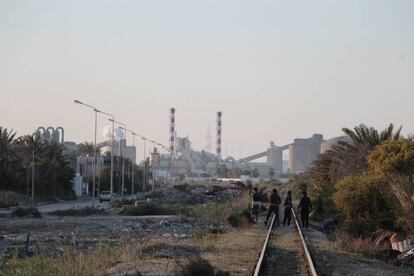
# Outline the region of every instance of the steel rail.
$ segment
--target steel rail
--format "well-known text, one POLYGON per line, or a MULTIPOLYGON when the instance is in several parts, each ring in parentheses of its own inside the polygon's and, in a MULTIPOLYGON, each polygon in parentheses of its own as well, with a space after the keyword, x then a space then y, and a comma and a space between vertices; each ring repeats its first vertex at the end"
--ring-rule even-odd
POLYGON ((307 246, 303 235, 298 221, 294 210, 292 207, 292 211, 295 222, 296 227, 301 240, 302 249, 304 257, 306 261, 307 271, 308 269, 308 274, 312 276, 317 276, 317 273, 312 259, 307 246))
POLYGON ((267 235, 259 258, 256 264, 255 270, 253 274, 253 276, 257 276, 260 275, 261 270, 264 259, 265 254, 267 249, 270 237, 273 228, 275 217, 275 215, 273 215, 267 235))

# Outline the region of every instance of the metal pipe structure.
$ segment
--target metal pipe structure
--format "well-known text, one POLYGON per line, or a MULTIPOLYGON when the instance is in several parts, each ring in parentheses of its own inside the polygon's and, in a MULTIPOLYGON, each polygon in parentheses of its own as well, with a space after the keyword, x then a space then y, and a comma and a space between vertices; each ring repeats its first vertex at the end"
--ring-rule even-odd
POLYGON ((52 127, 46 127, 48 128, 42 127, 38 127, 34 134, 38 139, 42 139, 51 142, 63 144, 64 142, 64 129, 61 127, 57 127, 56 129, 52 127))
POLYGON ((222 156, 221 157, 222 149, 222 112, 217 112, 217 142, 216 147, 217 145, 216 151, 217 157, 220 163, 222 156))
POLYGON ((112 120, 114 119, 109 119, 109 121, 111 121, 120 125, 123 126, 125 137, 125 144, 122 155, 123 162, 122 165, 122 172, 121 189, 121 196, 124 197, 125 179, 125 155, 127 140, 126 134, 127 128, 126 124, 122 123, 118 121, 112 120))
POLYGON ((62 127, 58 127, 55 129, 56 135, 55 137, 56 141, 57 142, 63 144, 64 142, 64 129, 62 127), (59 133, 60 130, 60 135, 59 133))

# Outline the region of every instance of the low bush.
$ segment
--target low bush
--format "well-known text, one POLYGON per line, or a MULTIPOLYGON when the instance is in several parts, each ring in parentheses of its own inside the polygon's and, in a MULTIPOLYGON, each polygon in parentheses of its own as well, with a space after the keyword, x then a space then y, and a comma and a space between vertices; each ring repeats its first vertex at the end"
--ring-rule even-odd
POLYGON ((164 194, 163 191, 154 191, 150 193, 145 196, 146 199, 151 198, 149 199, 155 198, 159 198, 163 197, 164 194))
POLYGON ((193 259, 187 260, 183 263, 185 264, 178 264, 179 267, 176 272, 175 275, 180 276, 201 276, 199 275, 208 276, 221 276, 230 275, 229 273, 221 271, 216 271, 216 269, 207 261, 200 258, 195 258, 197 259, 193 259))
POLYGON ((237 212, 230 215, 227 220, 233 228, 234 227, 244 227, 249 225, 253 223, 254 221, 249 210, 246 209, 241 212, 237 212))
POLYGON ((172 206, 159 204, 151 203, 147 203, 149 204, 145 204, 138 206, 132 206, 123 208, 123 209, 120 213, 121 215, 130 216, 141 216, 162 215, 174 215, 178 214, 178 213, 177 209, 172 206))
POLYGON ((186 192, 188 190, 189 186, 187 183, 183 183, 185 184, 178 184, 173 186, 173 189, 175 189, 179 191, 186 192))
POLYGON ((225 234, 227 231, 227 229, 223 227, 217 226, 212 225, 212 226, 202 228, 194 230, 192 233, 193 240, 202 241, 209 238, 213 238, 215 239, 221 234, 225 234))
POLYGON ((335 205, 340 212, 344 214, 345 219, 342 225, 346 231, 356 237, 370 234, 381 228, 393 230, 394 226, 393 223, 395 219, 394 209, 389 195, 381 191, 382 187, 386 185, 381 177, 369 174, 365 174, 355 177, 346 177, 339 181, 336 185, 337 190, 334 194, 333 198, 335 205))
POLYGON ((237 213, 251 205, 251 199, 249 194, 245 192, 229 198, 223 203, 209 203, 201 205, 194 206, 189 215, 195 218, 198 223, 205 225, 223 225, 227 222, 229 217, 233 214, 237 213))
POLYGON ((25 198, 24 196, 11 191, 0 191, 0 208, 5 208, 14 207, 18 206, 20 201, 21 201, 25 198))
POLYGON ((37 218, 41 218, 41 214, 38 210, 37 208, 31 207, 29 208, 18 208, 12 212, 12 217, 28 217, 37 218))
POLYGON ((84 254, 73 251, 65 250, 60 256, 49 256, 43 253, 27 259, 22 259, 15 255, 13 258, 2 263, 0 275, 105 275, 107 269, 114 266, 116 264, 122 253, 122 248, 115 248, 107 246, 102 246, 88 254, 84 254))
POLYGON ((103 209, 94 208, 90 207, 83 207, 85 208, 77 209, 58 210, 56 211, 50 212, 49 215, 60 216, 80 216, 101 215, 106 214, 105 210, 103 209))
POLYGON ((110 203, 110 207, 113 208, 121 208, 126 205, 134 205, 135 201, 136 200, 128 199, 121 199, 119 200, 115 200, 110 203))
POLYGON ((383 251, 390 249, 389 246, 385 246, 384 244, 380 245, 376 244, 374 239, 368 237, 368 238, 359 237, 355 238, 345 232, 341 231, 342 232, 335 233, 335 243, 340 247, 350 252, 359 254, 370 257, 380 257, 383 251))

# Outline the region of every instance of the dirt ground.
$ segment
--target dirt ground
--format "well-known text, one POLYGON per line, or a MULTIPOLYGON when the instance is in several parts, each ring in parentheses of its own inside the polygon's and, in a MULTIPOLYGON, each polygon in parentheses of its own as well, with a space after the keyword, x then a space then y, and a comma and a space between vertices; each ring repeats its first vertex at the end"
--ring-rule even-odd
POLYGON ((304 236, 306 237, 309 249, 314 260, 317 271, 319 275, 352 275, 357 276, 370 275, 374 276, 397 275, 414 275, 414 271, 412 267, 400 267, 386 262, 371 258, 364 257, 364 256, 347 252, 340 248, 334 243, 328 240, 323 233, 313 229, 304 231, 304 236))
POLYGON ((171 236, 181 238, 185 238, 191 235, 194 225, 181 217, 177 216, 156 216, 136 217, 122 216, 114 214, 110 215, 79 217, 63 217, 45 216, 39 219, 31 218, 0 218, 0 252, 6 259, 14 249, 20 249, 25 246, 27 235, 30 231, 30 250, 34 253, 49 251, 49 252, 62 251, 66 247, 71 246, 81 250, 87 250, 93 248, 98 243, 106 242, 109 243, 115 243, 125 236, 137 238, 148 236, 171 236))
POLYGON ((144 257, 140 258, 132 258, 115 266, 106 272, 110 275, 130 275, 138 271, 143 275, 170 275, 189 258, 200 258, 208 262, 216 269, 234 275, 250 275, 254 272, 254 267, 261 250, 266 233, 266 228, 261 225, 254 225, 253 227, 235 230, 232 230, 224 234, 206 236, 202 239, 183 239, 161 238, 154 239, 149 241, 144 250, 144 257))

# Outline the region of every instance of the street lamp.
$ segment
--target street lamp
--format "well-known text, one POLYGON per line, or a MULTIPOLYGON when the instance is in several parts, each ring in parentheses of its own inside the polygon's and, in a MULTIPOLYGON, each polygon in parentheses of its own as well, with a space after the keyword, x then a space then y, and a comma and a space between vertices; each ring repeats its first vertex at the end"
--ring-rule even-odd
POLYGON ((124 192, 125 178, 125 172, 124 174, 125 168, 125 154, 127 141, 126 132, 127 128, 126 124, 124 124, 120 122, 116 121, 113 119, 109 119, 109 121, 111 121, 120 125, 123 126, 124 131, 125 135, 125 145, 123 151, 122 158, 123 156, 122 172, 122 176, 121 193, 122 197, 124 196, 124 192))
POLYGON ((112 202, 113 194, 113 182, 114 164, 114 147, 115 133, 114 124, 115 118, 114 120, 114 115, 100 110, 100 113, 111 117, 112 119, 112 123, 111 148, 111 160, 110 179, 110 186, 111 200, 112 202))
POLYGON ((146 184, 146 143, 147 139, 144 137, 142 137, 142 139, 144 142, 144 160, 143 177, 143 191, 145 194, 146 184))
POLYGON ((77 100, 74 100, 74 103, 77 104, 83 105, 90 108, 94 111, 95 115, 94 140, 93 165, 92 167, 93 175, 92 202, 92 208, 94 207, 95 199, 95 185, 96 181, 95 177, 96 171, 96 149, 97 129, 97 113, 100 112, 98 109, 90 105, 89 105, 77 100))
POLYGON ((155 149, 155 144, 158 143, 153 140, 150 140, 150 141, 153 145, 153 152, 151 160, 152 160, 152 164, 151 168, 152 174, 152 191, 156 190, 155 189, 155 170, 154 165, 155 149))
MULTIPOLYGON (((135 194, 134 193, 134 182, 135 168, 135 164, 136 160, 131 160, 133 161, 132 176, 131 191, 131 195, 135 194)), ((120 127, 126 131, 130 132, 133 137, 133 147, 135 150, 135 158, 136 156, 135 140, 135 136, 139 136, 141 135, 137 134, 133 131, 129 129, 127 129, 123 127, 120 127)))

